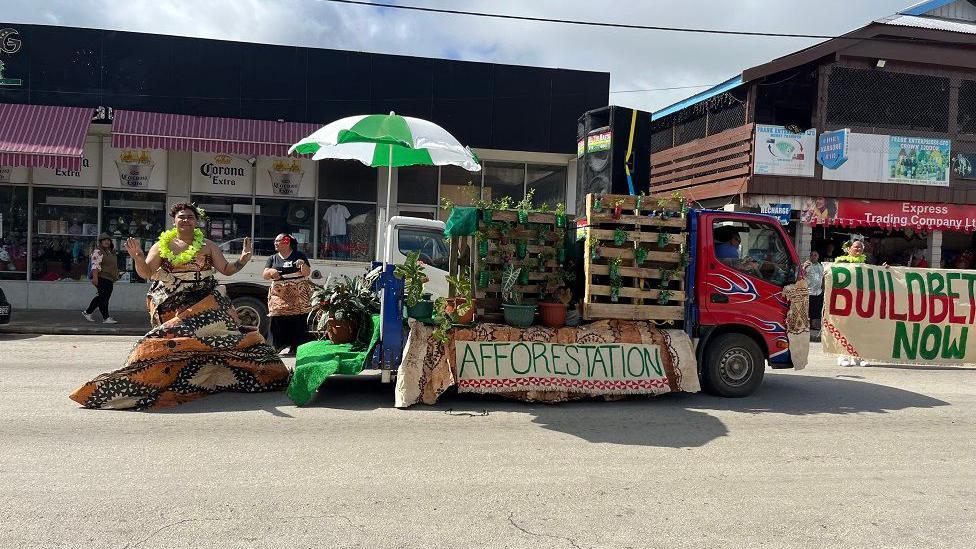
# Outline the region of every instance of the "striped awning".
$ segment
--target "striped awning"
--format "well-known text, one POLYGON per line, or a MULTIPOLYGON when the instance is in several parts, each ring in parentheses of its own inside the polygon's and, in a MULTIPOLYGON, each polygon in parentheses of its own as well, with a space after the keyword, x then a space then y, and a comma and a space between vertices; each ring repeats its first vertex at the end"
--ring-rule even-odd
POLYGON ((193 116, 121 110, 115 110, 113 119, 112 146, 118 148, 137 148, 179 150, 259 156, 287 156, 288 148, 320 127, 314 124, 274 121, 193 116))
POLYGON ((0 104, 0 166, 41 167, 79 171, 81 165, 85 137, 92 119, 94 109, 85 107, 69 107, 15 104, 0 104))

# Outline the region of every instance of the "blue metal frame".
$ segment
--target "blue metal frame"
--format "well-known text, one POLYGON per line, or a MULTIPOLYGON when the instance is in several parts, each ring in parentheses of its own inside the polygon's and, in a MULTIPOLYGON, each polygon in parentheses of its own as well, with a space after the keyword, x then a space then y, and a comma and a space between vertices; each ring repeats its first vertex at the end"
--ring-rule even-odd
POLYGON ((691 338, 695 338, 699 319, 698 308, 696 300, 696 277, 697 251, 699 214, 697 210, 691 209, 688 213, 689 239, 688 240, 689 250, 685 276, 686 285, 685 294, 686 298, 685 305, 685 331, 691 338))
MULTIPOLYGON (((407 332, 404 328, 403 309, 403 299, 404 281, 393 274, 394 264, 388 264, 386 269, 376 281, 374 289, 380 293, 382 317, 382 328, 380 336, 380 341, 377 345, 372 358, 373 365, 382 369, 394 370, 398 368, 402 358, 402 353, 406 340, 407 332)), ((373 267, 383 267, 381 262, 373 262, 373 267)))

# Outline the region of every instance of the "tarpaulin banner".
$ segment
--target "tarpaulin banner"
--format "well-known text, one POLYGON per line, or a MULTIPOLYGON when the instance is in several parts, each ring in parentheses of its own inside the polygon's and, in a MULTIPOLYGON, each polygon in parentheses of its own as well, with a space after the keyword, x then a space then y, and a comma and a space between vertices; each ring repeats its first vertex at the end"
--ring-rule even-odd
POLYGON ((964 232, 976 231, 976 206, 970 205, 905 201, 885 201, 846 199, 833 199, 818 197, 811 200, 804 205, 801 218, 804 222, 816 225, 829 225, 849 227, 866 226, 897 229, 908 228, 919 230, 942 230, 964 232))
POLYGON ((969 337, 969 332, 976 322, 976 271, 887 267, 862 264, 832 264, 825 275, 823 328, 821 338, 825 352, 857 357, 870 361, 921 364, 963 364, 976 363, 976 337, 969 337))
MULTIPOLYGON (((846 149, 846 161, 835 164, 821 162, 824 167, 822 174, 823 180, 831 180, 913 184, 920 185, 948 186, 951 144, 950 140, 872 134, 846 133, 843 145, 846 149)), ((837 143, 828 140, 825 154, 829 159, 836 151, 837 143)))

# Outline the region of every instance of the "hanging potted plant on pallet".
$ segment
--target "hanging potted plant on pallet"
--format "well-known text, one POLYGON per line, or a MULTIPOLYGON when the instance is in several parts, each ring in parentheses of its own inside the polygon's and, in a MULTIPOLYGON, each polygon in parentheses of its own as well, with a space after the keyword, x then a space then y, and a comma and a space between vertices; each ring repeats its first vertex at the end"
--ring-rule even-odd
POLYGON ((619 220, 622 215, 622 209, 623 199, 621 198, 613 201, 612 206, 612 218, 615 220, 619 220))
POLYGON ((527 327, 531 325, 535 317, 536 305, 523 304, 523 297, 518 284, 521 269, 508 264, 502 274, 503 311, 506 324, 517 327, 527 327))
POLYGON ((611 258, 608 264, 609 269, 610 289, 610 298, 612 303, 617 303, 619 299, 619 294, 622 283, 620 272, 620 268, 622 263, 622 258, 619 257, 611 258))
POLYGON ((527 241, 522 240, 517 241, 515 246, 516 254, 516 258, 522 259, 526 257, 527 251, 527 241))
POLYGON ((602 212, 602 196, 596 193, 593 197, 593 201, 592 210, 597 213, 602 212))
POLYGON ((647 250, 640 246, 635 247, 635 262, 638 267, 643 264, 647 257, 647 250))
POLYGON ((420 251, 415 251, 408 254, 403 264, 396 265, 394 269, 394 275, 404 281, 404 302, 407 317, 424 321, 431 318, 433 311, 433 304, 430 293, 424 293, 424 288, 429 279, 425 271, 425 264, 419 260, 420 251))
POLYGON ((539 269, 540 272, 544 272, 551 262, 555 260, 556 254, 555 249, 547 248, 540 254, 539 269))
POLYGON ((478 250, 478 257, 483 261, 488 257, 489 253, 489 243, 487 235, 481 230, 479 230, 474 233, 477 242, 478 250))
POLYGON ((589 249, 590 255, 591 260, 598 260, 601 256, 601 251, 600 240, 596 237, 591 232, 588 238, 589 249))
POLYGON ((534 208, 532 203, 534 195, 535 189, 529 189, 520 201, 516 205, 517 214, 519 223, 524 224, 528 223, 529 212, 534 208))
POLYGON ((555 220, 557 228, 565 228, 566 220, 565 205, 561 202, 557 204, 555 211, 555 220))
POLYGON ((615 246, 622 246, 626 241, 628 236, 626 231, 621 227, 617 227, 614 231, 614 235, 613 237, 615 246))

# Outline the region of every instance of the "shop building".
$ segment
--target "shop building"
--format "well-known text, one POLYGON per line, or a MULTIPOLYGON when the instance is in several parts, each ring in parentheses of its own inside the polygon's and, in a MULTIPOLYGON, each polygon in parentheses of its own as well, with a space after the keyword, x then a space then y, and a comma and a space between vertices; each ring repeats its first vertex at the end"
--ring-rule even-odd
MULTIPOLYGON (((0 23, 0 234, 0 285, 16 308, 82 309, 93 295, 86 276, 88 255, 99 233, 109 232, 119 248, 129 235, 140 239, 147 250, 168 222, 168 205, 191 199, 207 210, 206 235, 229 253, 239 253, 244 236, 255 238, 255 255, 271 255, 273 236, 282 231, 291 231, 309 256, 337 264, 367 263, 376 257, 378 222, 385 212, 387 173, 352 161, 315 161, 287 156, 287 147, 326 123, 355 114, 391 112, 428 119, 445 127, 483 159, 483 172, 472 173, 456 168, 405 167, 393 171, 391 214, 435 218, 442 198, 464 205, 480 194, 485 200, 508 196, 517 201, 532 189, 537 202, 575 204, 575 122, 583 112, 608 103, 609 73, 468 62, 85 29, 0 23)), ((116 286, 111 306, 118 310, 143 310, 146 287, 123 252, 119 254, 123 280, 116 286)))
POLYGON ((976 191, 976 4, 967 0, 933 0, 916 4, 837 38, 748 69, 725 83, 653 113, 651 189, 655 194, 678 192, 707 206, 770 211, 782 215, 802 257, 814 248, 823 253, 831 244, 839 255, 841 242, 858 233, 869 240, 875 261, 903 265, 911 251, 923 250, 927 262, 935 268, 974 246, 976 191))

